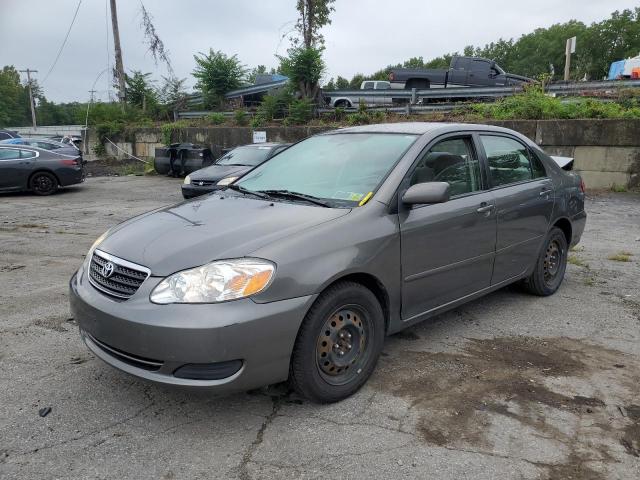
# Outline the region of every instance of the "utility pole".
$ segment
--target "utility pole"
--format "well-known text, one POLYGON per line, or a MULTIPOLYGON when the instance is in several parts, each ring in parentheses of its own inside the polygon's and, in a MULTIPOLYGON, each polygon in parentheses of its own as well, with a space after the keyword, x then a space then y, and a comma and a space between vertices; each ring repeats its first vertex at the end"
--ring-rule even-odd
POLYGON ((112 23, 115 53, 115 58, 116 62, 115 65, 119 91, 118 95, 121 103, 125 103, 125 78, 120 41, 118 23, 117 15, 116 0, 110 0, 110 4, 112 23))
POLYGON ((571 54, 576 52, 576 37, 574 37, 567 39, 565 53, 566 57, 565 61, 564 78, 565 81, 569 81, 570 77, 570 70, 571 54))
POLYGON ((35 129, 37 128, 34 102, 32 88, 31 73, 37 73, 37 70, 31 70, 27 68, 26 70, 20 70, 20 72, 28 74, 27 75, 28 84, 29 92, 30 104, 33 128, 35 129))

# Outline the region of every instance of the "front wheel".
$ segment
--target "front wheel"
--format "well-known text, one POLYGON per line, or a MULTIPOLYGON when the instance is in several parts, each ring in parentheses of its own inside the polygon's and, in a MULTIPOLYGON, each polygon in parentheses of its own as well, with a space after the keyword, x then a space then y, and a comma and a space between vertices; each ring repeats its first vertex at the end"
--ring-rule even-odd
POLYGON ((524 282, 524 286, 530 293, 541 296, 549 296, 556 292, 563 280, 566 269, 568 250, 567 241, 563 231, 557 227, 553 227, 549 232, 535 265, 533 272, 524 282))
POLYGON ((58 188, 58 182, 56 177, 52 174, 48 172, 38 172, 32 176, 29 182, 29 187, 32 192, 38 195, 50 195, 56 192, 58 188))
POLYGON ((350 282, 339 282, 321 294, 304 319, 294 346, 290 370, 290 382, 295 390, 304 397, 319 403, 327 403, 339 401, 355 393, 366 381, 373 371, 382 350, 384 338, 384 316, 379 302, 371 291, 358 283, 350 282))

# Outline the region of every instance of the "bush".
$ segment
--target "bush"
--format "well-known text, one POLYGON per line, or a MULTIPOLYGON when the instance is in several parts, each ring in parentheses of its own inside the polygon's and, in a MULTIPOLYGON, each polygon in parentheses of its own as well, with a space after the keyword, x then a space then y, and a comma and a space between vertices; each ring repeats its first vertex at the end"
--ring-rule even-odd
POLYGON ((640 118, 640 108, 632 98, 625 103, 609 102, 604 102, 592 99, 578 99, 573 101, 565 102, 558 98, 546 96, 538 85, 533 85, 526 89, 523 93, 506 98, 490 104, 477 104, 469 106, 471 114, 476 114, 484 118, 490 118, 499 120, 522 119, 580 119, 603 118, 640 118))
POLYGON ((346 116, 346 120, 347 124, 354 126, 354 125, 358 125, 369 124, 371 120, 370 116, 366 113, 360 112, 356 112, 346 116))
POLYGON ((259 128, 265 126, 265 125, 267 121, 265 117, 261 114, 260 113, 256 113, 256 115, 252 118, 250 122, 250 126, 253 128, 259 128))
POLYGON ((226 118, 224 114, 219 112, 214 112, 208 115, 207 119, 211 124, 216 125, 220 125, 225 123, 226 122, 226 118))
POLYGON ((172 143, 175 132, 183 128, 189 127, 189 123, 184 120, 181 120, 171 123, 164 124, 160 127, 162 135, 163 144, 168 145, 172 143))
POLYGON ((234 121, 237 126, 245 126, 248 124, 249 120, 247 112, 243 109, 239 109, 234 111, 234 121))
POLYGON ((313 104, 311 100, 307 99, 299 99, 293 101, 289 106, 289 115, 287 119, 289 124, 304 124, 308 122, 312 118, 313 114, 313 104))

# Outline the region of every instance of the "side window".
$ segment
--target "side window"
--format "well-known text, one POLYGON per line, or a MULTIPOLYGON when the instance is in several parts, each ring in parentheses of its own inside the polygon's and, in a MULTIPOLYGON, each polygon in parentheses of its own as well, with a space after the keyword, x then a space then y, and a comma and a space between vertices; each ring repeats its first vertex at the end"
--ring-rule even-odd
POLYGON ((390 89, 390 85, 388 82, 382 81, 380 81, 376 83, 376 89, 381 90, 383 90, 390 89))
POLYGON ((43 142, 37 142, 35 146, 39 148, 45 149, 48 150, 53 150, 60 147, 54 144, 43 142))
POLYGON ((0 149, 0 161, 5 160, 11 160, 20 158, 20 155, 19 150, 15 149, 0 149))
POLYGON ((497 136, 482 135, 481 139, 487 158, 493 186, 499 186, 531 180, 537 178, 546 176, 544 169, 538 159, 532 156, 526 147, 521 143, 515 140, 509 138, 497 136))
POLYGON ((26 150, 20 150, 20 158, 32 158, 36 156, 36 153, 32 151, 26 150))
POLYGON ((419 161, 411 177, 410 185, 428 182, 446 182, 450 184, 451 196, 460 195, 481 190, 482 186, 479 163, 477 158, 473 151, 469 137, 443 140, 429 149, 419 161))
POLYGON ((374 82, 370 81, 366 82, 364 82, 363 89, 374 89, 374 82))

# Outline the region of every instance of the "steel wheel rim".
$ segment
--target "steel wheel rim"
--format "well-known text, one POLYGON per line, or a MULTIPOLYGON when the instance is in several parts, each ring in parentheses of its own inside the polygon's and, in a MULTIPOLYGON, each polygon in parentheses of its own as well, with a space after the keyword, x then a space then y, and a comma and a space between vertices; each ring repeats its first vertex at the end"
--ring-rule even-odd
POLYGON ((557 240, 553 240, 548 245, 544 256, 543 265, 544 279, 547 284, 552 284, 557 277, 561 269, 563 255, 564 253, 561 246, 557 240))
POLYGON ((34 180, 34 189, 39 192, 47 192, 51 190, 53 186, 52 179, 45 175, 38 175, 34 180))
POLYGON ((361 308, 354 305, 342 307, 329 316, 324 323, 319 333, 316 345, 316 361, 319 374, 326 382, 332 385, 343 385, 348 383, 360 374, 369 356, 367 348, 370 342, 371 332, 371 321, 361 308))

